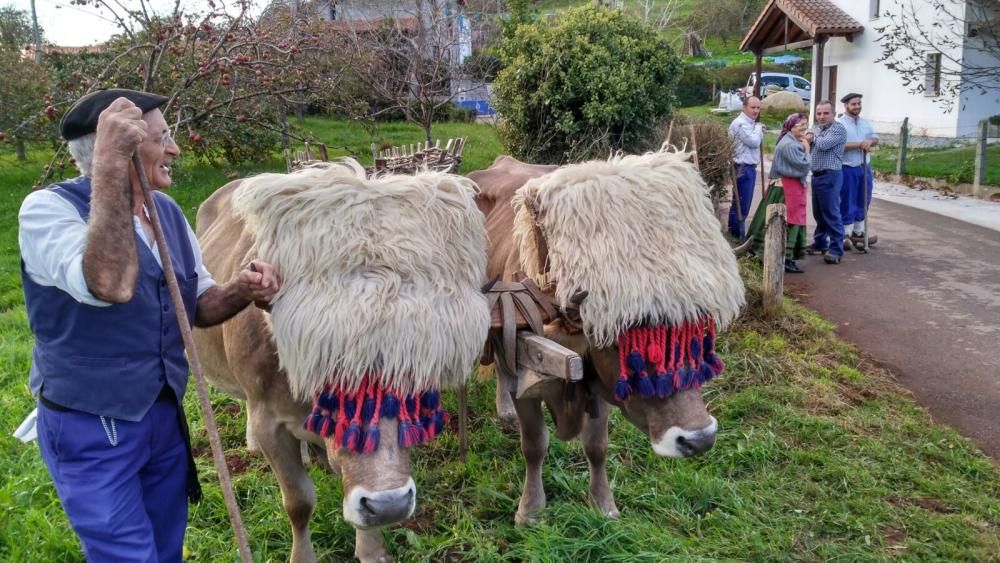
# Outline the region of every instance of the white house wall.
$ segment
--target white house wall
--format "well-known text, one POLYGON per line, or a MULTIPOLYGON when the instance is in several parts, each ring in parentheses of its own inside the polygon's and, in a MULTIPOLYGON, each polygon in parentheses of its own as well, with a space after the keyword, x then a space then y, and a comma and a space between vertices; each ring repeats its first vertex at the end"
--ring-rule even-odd
MULTIPOLYGON (((887 17, 871 18, 871 0, 832 0, 836 5, 864 26, 864 31, 856 35, 851 43, 842 38, 833 38, 827 42, 823 63, 824 67, 838 65, 837 91, 838 97, 849 92, 857 92, 864 95, 863 115, 870 120, 878 133, 897 133, 904 118, 909 117, 911 135, 938 137, 953 137, 967 134, 965 124, 967 114, 961 110, 961 104, 955 103, 949 113, 942 106, 942 97, 929 97, 921 93, 911 93, 897 73, 876 62, 883 52, 877 40, 879 35, 875 28, 887 25, 890 21, 887 17)), ((929 2, 925 0, 912 0, 921 15, 921 21, 933 21, 933 12, 928 9, 929 2)), ((900 0, 881 0, 880 12, 888 10, 898 13, 903 5, 900 0)), ((970 101, 978 110, 985 101, 970 101)), ((954 56, 961 57, 961 51, 959 46, 954 56)), ((837 101, 838 111, 842 111, 842 105, 837 101)), ((908 6, 911 0, 901 0, 908 6)))
MULTIPOLYGON (((993 81, 993 84, 984 84, 988 89, 984 92, 981 88, 971 87, 963 88, 960 105, 957 109, 959 113, 958 126, 958 136, 967 137, 977 134, 980 120, 991 116, 1000 114, 1000 81, 993 81)), ((992 57, 978 49, 972 48, 967 44, 965 51, 965 62, 974 67, 986 68, 1000 64, 992 57)))

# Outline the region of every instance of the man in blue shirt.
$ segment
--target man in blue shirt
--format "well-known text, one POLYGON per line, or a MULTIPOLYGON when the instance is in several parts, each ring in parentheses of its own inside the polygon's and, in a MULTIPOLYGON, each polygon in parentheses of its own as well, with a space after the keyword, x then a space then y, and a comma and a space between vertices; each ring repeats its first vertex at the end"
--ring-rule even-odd
POLYGON ((839 264, 844 251, 843 243, 844 235, 840 206, 840 196, 842 184, 842 162, 846 140, 846 131, 843 125, 835 121, 833 103, 825 100, 815 105, 815 128, 807 137, 813 143, 812 162, 812 192, 813 214, 817 224, 813 243, 807 251, 811 254, 823 254, 826 264, 839 264))
MULTIPOLYGON (((847 135, 843 160, 843 184, 841 192, 841 212, 845 230, 855 248, 863 249, 865 237, 865 220, 873 189, 873 180, 868 158, 871 149, 878 144, 879 140, 869 122, 860 117, 862 106, 862 94, 850 93, 841 98, 844 108, 844 114, 837 119, 845 128, 847 135)), ((878 237, 869 233, 868 241, 869 245, 877 243, 878 237)))
POLYGON ((71 524, 89 562, 181 562, 188 498, 196 499, 200 494, 181 404, 189 375, 183 344, 138 176, 131 164, 132 154, 140 155, 150 186, 189 321, 200 326, 218 325, 255 301, 270 302, 281 284, 272 266, 259 260, 226 285, 217 285, 202 263, 198 243, 177 203, 160 191, 172 183, 170 164, 180 151, 159 108, 168 98, 143 92, 115 89, 85 95, 64 116, 59 129, 83 175, 28 194, 19 212, 19 238, 26 309, 35 341, 28 386, 38 399, 37 430, 40 451, 71 524))

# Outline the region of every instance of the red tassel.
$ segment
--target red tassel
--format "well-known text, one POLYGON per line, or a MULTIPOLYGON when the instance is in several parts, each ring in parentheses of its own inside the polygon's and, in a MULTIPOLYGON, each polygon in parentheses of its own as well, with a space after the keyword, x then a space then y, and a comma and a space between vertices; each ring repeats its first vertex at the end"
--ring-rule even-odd
MULTIPOLYGON (((342 442, 343 436, 347 429, 349 424, 349 421, 346 416, 346 406, 349 396, 346 392, 341 389, 337 393, 339 398, 340 408, 338 412, 338 419, 334 433, 334 444, 338 447, 342 442)), ((360 409, 361 405, 356 405, 356 409, 360 409)))

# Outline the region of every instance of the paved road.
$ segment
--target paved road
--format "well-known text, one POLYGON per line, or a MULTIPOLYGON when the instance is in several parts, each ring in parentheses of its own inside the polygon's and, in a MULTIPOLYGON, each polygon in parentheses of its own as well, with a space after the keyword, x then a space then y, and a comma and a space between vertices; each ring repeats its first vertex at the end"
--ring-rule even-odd
POLYGON ((838 325, 840 335, 897 373, 900 382, 911 390, 919 403, 927 407, 935 419, 948 424, 976 442, 987 454, 1000 461, 1000 233, 933 213, 876 199, 872 205, 873 230, 880 239, 868 256, 848 251, 840 265, 825 265, 820 257, 809 257, 800 263, 807 273, 785 277, 787 291, 838 325))

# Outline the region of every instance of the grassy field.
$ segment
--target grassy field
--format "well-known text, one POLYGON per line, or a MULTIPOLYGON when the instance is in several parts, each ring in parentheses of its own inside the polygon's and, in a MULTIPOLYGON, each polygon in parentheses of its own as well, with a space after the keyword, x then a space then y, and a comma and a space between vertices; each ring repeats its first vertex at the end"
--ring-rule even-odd
MULTIPOLYGON (((645 437, 615 414, 612 419, 609 471, 622 519, 609 522, 586 505, 586 462, 580 444, 552 440, 544 478, 550 504, 540 525, 526 529, 513 526, 523 467, 517 437, 498 429, 492 414, 492 381, 477 381, 471 388, 470 452, 467 462, 457 460, 457 436, 448 432, 415 455, 414 475, 419 491, 418 514, 406 525, 384 531, 392 553, 401 561, 505 561, 872 560, 988 561, 1000 559, 1000 476, 995 465, 965 439, 933 421, 887 375, 834 336, 834 326, 790 301, 782 318, 766 322, 758 316, 760 271, 752 262, 741 264, 751 300, 746 312, 718 343, 728 371, 704 390, 720 428, 717 446, 701 459, 682 461, 657 458, 645 437)), ((31 343, 17 277, 16 211, 44 163, 40 151, 27 166, 0 156, 0 181, 6 186, 0 208, 0 444, 0 561, 82 561, 78 548, 34 444, 17 443, 9 434, 34 404, 26 387, 31 343)), ((244 413, 239 402, 218 393, 213 399, 227 453, 236 468, 234 482, 257 561, 287 561, 290 538, 278 488, 263 459, 248 455, 243 448, 244 413)), ((197 460, 207 498, 193 509, 186 541, 191 561, 228 562, 238 560, 209 454, 197 460)), ((342 490, 336 479, 313 468, 319 501, 312 523, 314 543, 321 561, 344 561, 352 557, 353 530, 340 519, 342 490)), ((178 173, 172 193, 191 215, 200 200, 225 181, 226 173, 188 161, 178 173)), ((500 150, 493 131, 485 126, 441 125, 440 136, 470 135, 466 172, 486 164, 500 150)), ((364 154, 371 141, 360 128, 322 120, 308 120, 307 127, 342 152, 364 154)), ((198 451, 209 451, 193 392, 186 398, 198 451)), ((419 129, 395 124, 381 131, 391 140, 419 139, 419 129)), ((278 168, 274 159, 253 169, 278 168)), ((445 400, 454 413, 454 397, 445 400)))
MULTIPOLYGON (((944 179, 952 183, 972 183, 974 179, 975 154, 976 150, 974 144, 957 148, 923 149, 908 149, 906 163, 906 175, 944 179)), ((887 145, 879 148, 872 153, 872 168, 881 172, 895 174, 898 154, 898 147, 887 145)), ((984 184, 1000 185, 1000 145, 992 145, 987 148, 987 163, 984 184)))

